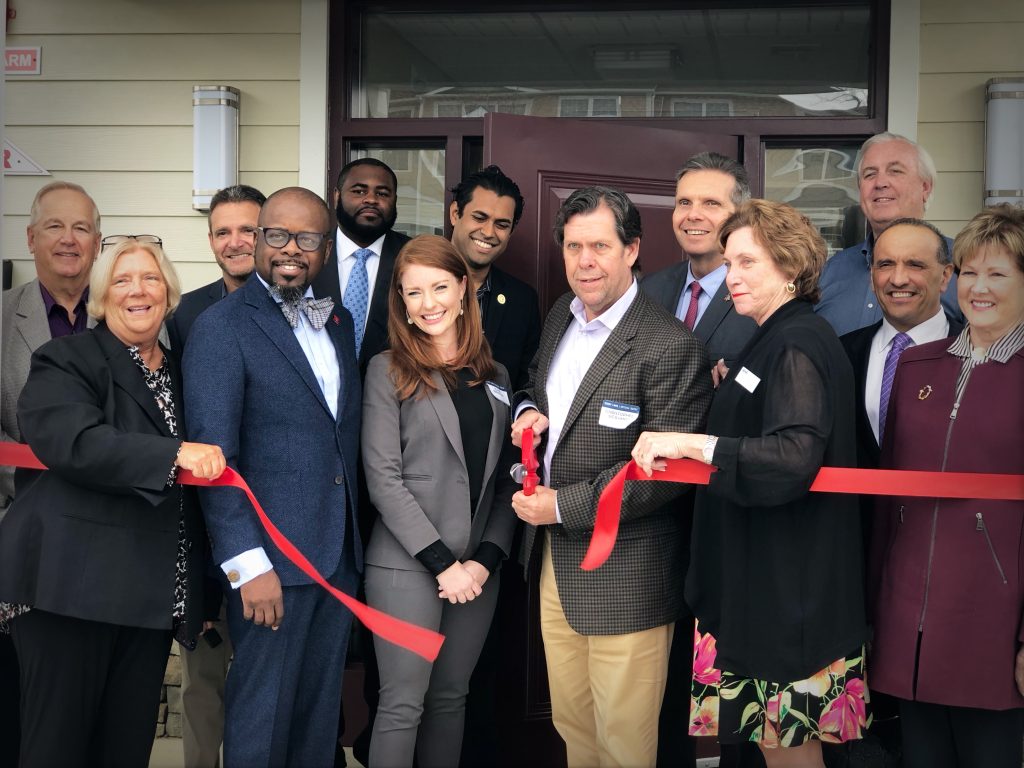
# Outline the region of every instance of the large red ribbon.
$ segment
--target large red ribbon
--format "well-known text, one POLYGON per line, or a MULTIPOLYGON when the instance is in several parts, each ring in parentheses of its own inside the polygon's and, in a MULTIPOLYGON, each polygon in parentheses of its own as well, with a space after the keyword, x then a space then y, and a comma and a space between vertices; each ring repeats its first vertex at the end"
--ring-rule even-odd
MULTIPOLYGON (((179 470, 178 482, 185 485, 216 487, 221 486, 238 488, 245 493, 267 533, 275 545, 291 562, 343 604, 369 629, 378 636, 411 651, 432 662, 437 656, 445 637, 430 630, 395 618, 360 602, 330 584, 298 549, 271 521, 245 481, 236 471, 229 467, 215 480, 199 479, 187 470, 179 470)), ((47 469, 25 444, 0 442, 0 465, 43 470, 47 469)))
MULTIPOLYGON (((1024 500, 1024 475, 863 469, 823 467, 810 487, 811 491, 820 492, 943 498, 964 498, 998 500, 1024 500)), ((655 480, 707 485, 714 468, 691 459, 666 460, 667 467, 663 472, 655 471, 650 479, 631 459, 608 483, 600 496, 592 538, 581 566, 583 570, 593 570, 601 566, 610 555, 616 540, 625 481, 634 480, 655 480)))

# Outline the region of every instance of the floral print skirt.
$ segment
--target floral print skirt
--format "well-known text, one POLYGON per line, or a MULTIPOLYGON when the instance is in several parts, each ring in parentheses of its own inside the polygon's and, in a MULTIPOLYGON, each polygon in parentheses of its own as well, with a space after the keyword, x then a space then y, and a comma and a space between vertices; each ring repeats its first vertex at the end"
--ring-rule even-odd
POLYGON ((755 742, 764 747, 796 747, 811 739, 835 743, 861 738, 871 719, 867 711, 869 696, 865 681, 864 650, 837 660, 807 679, 784 684, 743 677, 715 667, 716 641, 710 633, 702 633, 694 626, 694 658, 689 733, 695 736, 717 736, 720 743, 755 742))

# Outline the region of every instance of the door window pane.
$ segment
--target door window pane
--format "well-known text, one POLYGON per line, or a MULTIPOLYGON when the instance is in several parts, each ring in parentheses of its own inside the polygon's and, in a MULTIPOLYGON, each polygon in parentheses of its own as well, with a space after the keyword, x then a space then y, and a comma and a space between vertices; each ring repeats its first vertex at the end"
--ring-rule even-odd
POLYGON ((360 44, 359 79, 353 86, 353 117, 476 117, 488 112, 571 117, 868 116, 872 0, 854 0, 827 6, 723 8, 697 10, 566 11, 445 13, 367 11, 359 16, 360 44))
POLYGON ((383 161, 394 170, 398 181, 397 198, 397 217, 394 229, 411 236, 422 234, 444 234, 445 194, 444 178, 445 164, 445 152, 443 148, 395 146, 370 148, 366 147, 354 147, 348 160, 370 157, 383 161))
POLYGON ((860 143, 848 143, 797 148, 789 147, 767 147, 765 151, 764 198, 790 204, 799 210, 817 226, 829 247, 829 256, 839 250, 862 241, 865 237, 864 220, 859 208, 858 186, 855 171, 855 162, 860 143))

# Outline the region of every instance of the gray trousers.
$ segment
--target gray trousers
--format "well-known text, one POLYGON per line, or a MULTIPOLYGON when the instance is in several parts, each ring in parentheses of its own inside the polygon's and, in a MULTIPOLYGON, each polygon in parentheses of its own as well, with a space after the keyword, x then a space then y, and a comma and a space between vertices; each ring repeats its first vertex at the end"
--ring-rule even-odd
POLYGON ((379 638, 374 638, 380 677, 380 701, 373 729, 370 750, 370 768, 405 768, 413 765, 414 752, 418 768, 447 768, 458 765, 464 726, 465 702, 470 678, 486 638, 498 599, 499 572, 493 573, 484 585, 482 594, 469 603, 454 605, 437 597, 437 580, 426 571, 407 571, 367 565, 365 571, 367 601, 371 606, 412 623, 438 631, 447 637, 434 664, 379 638))

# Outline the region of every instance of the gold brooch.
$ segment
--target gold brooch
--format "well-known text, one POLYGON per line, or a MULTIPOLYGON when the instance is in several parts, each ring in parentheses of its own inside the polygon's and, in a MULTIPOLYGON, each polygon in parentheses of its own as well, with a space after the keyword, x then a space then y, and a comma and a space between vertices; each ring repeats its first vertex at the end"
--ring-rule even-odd
POLYGON ((504 305, 506 302, 506 298, 504 294, 500 293, 497 296, 497 300, 499 304, 504 305))
POLYGON ((933 390, 931 385, 926 385, 920 389, 918 395, 918 399, 923 401, 929 397, 933 390))

